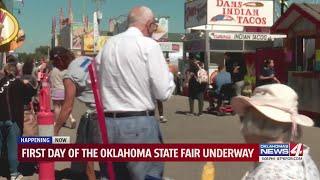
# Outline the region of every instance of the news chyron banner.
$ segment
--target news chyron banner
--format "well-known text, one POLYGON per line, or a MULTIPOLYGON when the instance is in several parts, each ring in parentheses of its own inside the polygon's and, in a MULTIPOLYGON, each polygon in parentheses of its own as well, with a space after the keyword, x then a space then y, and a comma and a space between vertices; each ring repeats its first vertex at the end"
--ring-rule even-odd
POLYGON ((138 161, 182 161, 186 162, 191 161, 249 161, 254 162, 258 161, 262 162, 267 161, 301 161, 303 157, 303 144, 217 144, 110 144, 106 145, 102 144, 70 144, 70 137, 62 136, 58 137, 22 137, 19 139, 18 152, 19 161, 24 162, 49 161, 111 161, 115 162, 138 161))

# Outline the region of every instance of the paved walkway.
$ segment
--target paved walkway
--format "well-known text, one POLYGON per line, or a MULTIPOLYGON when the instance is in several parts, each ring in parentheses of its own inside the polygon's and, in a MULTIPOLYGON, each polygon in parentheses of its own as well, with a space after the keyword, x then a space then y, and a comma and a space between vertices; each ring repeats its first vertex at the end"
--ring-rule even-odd
MULTIPOLYGON (((179 96, 175 96, 169 101, 164 104, 165 108, 165 114, 169 122, 161 125, 162 132, 166 143, 243 143, 243 139, 239 131, 239 121, 236 116, 231 116, 219 117, 212 115, 205 114, 199 117, 195 116, 187 116, 182 113, 188 110, 187 98, 179 96)), ((176 180, 200 180, 203 166, 206 162, 195 163, 183 162, 168 163, 165 164, 165 177, 176 180)), ((224 163, 214 163, 216 168, 216 180, 234 180, 241 179, 242 175, 251 167, 251 163, 232 162, 224 163)), ((318 139, 320 136, 320 129, 316 128, 304 128, 304 136, 302 139, 303 142, 311 147, 311 154, 318 167, 320 167, 320 145, 318 139)), ((85 108, 80 103, 76 103, 74 114, 75 118, 79 119, 85 108)), ((75 139, 75 134, 76 130, 72 130, 64 128, 60 134, 71 136, 73 142, 75 139)), ((61 170, 70 167, 70 163, 56 163, 56 170, 61 170)), ((29 180, 37 179, 37 175, 33 176, 24 178, 29 180)), ((208 107, 206 103, 204 107, 208 107)))

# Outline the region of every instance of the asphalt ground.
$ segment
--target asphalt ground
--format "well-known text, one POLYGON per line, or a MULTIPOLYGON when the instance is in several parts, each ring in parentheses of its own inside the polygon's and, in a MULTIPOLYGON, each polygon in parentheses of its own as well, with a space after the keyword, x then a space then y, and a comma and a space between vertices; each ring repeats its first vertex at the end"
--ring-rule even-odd
MULTIPOLYGON (((189 116, 184 113, 188 111, 188 100, 186 97, 178 96, 173 96, 168 102, 164 103, 165 113, 166 118, 170 121, 166 123, 161 123, 161 128, 165 143, 245 143, 239 131, 240 124, 237 116, 226 116, 220 117, 208 114, 204 114, 200 117, 196 116, 189 116)), ((197 180, 201 179, 203 167, 206 162, 165 162, 165 177, 172 180, 197 180)), ((233 162, 215 162, 215 180, 234 180, 241 179, 244 173, 252 167, 253 163, 233 162)), ((311 147, 311 155, 319 168, 320 166, 320 146, 318 138, 320 137, 320 128, 303 128, 303 135, 302 142, 311 147)), ((70 162, 60 162, 55 164, 57 179, 71 179, 71 174, 65 169, 70 168, 70 162)), ((84 105, 78 102, 75 105, 73 112, 74 117, 78 120, 85 110, 84 105)), ((62 128, 61 135, 70 136, 73 143, 75 141, 76 133, 76 129, 62 128)), ((27 180, 37 180, 39 175, 35 174, 32 176, 28 176, 23 179, 27 180)), ((75 177, 72 179, 82 179, 83 175, 75 177)), ((195 110, 197 110, 197 103, 195 103, 195 110)), ((94 169, 99 170, 97 164, 94 169)), ((205 103, 205 108, 209 106, 205 103)))

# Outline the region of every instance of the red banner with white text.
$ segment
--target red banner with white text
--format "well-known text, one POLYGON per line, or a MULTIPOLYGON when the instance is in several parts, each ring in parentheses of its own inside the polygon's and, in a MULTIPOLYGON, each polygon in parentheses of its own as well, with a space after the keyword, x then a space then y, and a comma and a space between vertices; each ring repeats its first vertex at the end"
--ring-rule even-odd
POLYGON ((111 145, 95 144, 86 145, 82 144, 18 144, 18 155, 19 161, 24 162, 47 161, 111 161, 115 162, 138 161, 214 161, 259 161, 259 144, 113 144, 111 145))

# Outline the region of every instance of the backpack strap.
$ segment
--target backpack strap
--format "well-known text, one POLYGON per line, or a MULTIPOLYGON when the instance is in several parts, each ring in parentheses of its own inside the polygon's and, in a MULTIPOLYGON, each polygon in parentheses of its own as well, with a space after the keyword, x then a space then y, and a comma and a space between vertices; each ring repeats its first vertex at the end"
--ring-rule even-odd
POLYGON ((9 91, 10 93, 9 88, 11 86, 6 87, 8 88, 6 94, 7 105, 9 116, 11 121, 13 121, 12 116, 12 114, 10 102, 9 91))
POLYGON ((9 93, 10 93, 9 89, 12 81, 13 82, 17 79, 13 78, 10 78, 12 79, 8 79, 6 83, 4 83, 0 89, 0 94, 5 93, 6 93, 7 106, 10 120, 12 121, 13 120, 12 117, 12 113, 10 103, 9 93))

